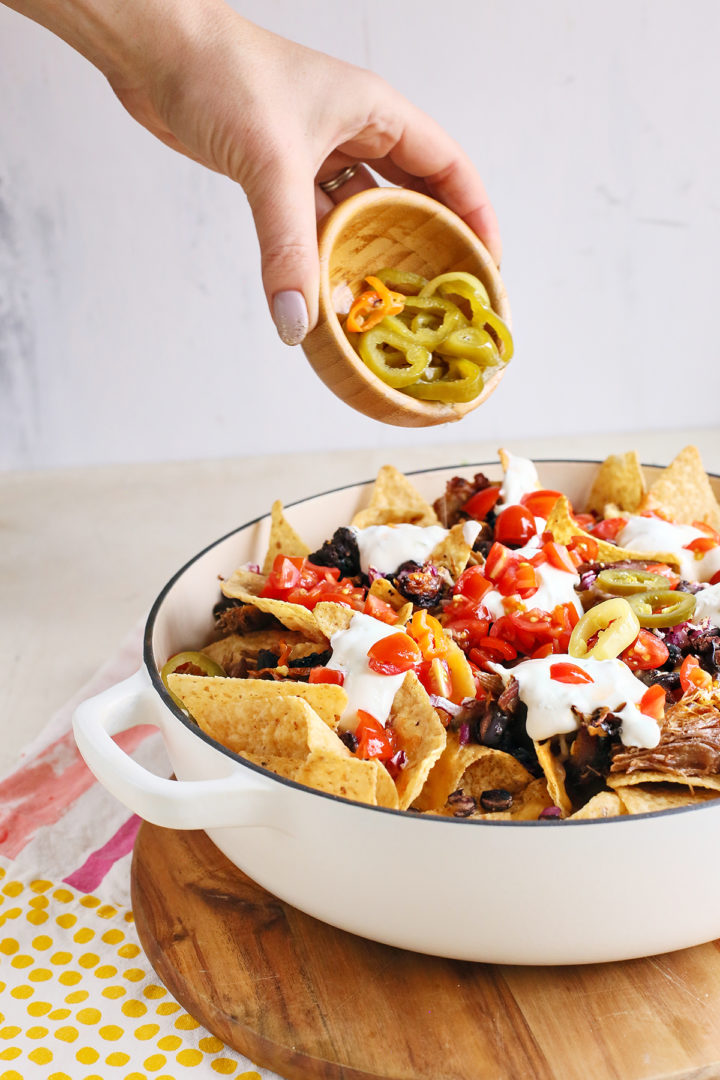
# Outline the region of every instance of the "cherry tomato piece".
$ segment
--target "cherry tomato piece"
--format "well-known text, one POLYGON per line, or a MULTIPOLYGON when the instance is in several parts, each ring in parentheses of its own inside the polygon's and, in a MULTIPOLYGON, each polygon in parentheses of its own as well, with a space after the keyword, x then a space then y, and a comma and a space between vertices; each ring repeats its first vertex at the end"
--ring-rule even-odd
POLYGON ((371 646, 367 653, 369 666, 374 672, 384 675, 397 675, 412 669, 422 661, 422 653, 416 642, 406 632, 399 632, 380 639, 371 646))
POLYGON ((512 505, 501 511, 495 523, 495 540, 508 546, 523 547, 537 532, 534 516, 527 508, 521 505, 512 505))
POLYGON ((561 683, 572 684, 581 684, 594 682, 592 676, 587 672, 578 666, 570 663, 563 662, 554 664, 550 666, 550 678, 561 683))
POLYGON ((712 685, 712 678, 710 674, 700 667, 697 657, 689 655, 684 658, 679 671, 681 686, 684 694, 685 693, 699 689, 710 689, 712 685))
POLYGON ((310 669, 309 676, 309 683, 314 684, 330 684, 343 686, 344 680, 344 674, 340 671, 319 666, 310 669))
POLYGON ((662 686, 656 683, 648 688, 643 695, 638 705, 640 712, 651 717, 659 722, 664 718, 666 695, 665 691, 662 686))
POLYGON ((479 521, 484 520, 488 514, 494 507, 498 500, 500 495, 500 486, 489 486, 475 493, 462 507, 462 511, 467 514, 472 518, 479 521))
POLYGON ((649 631, 641 628, 635 641, 622 652, 619 657, 632 670, 652 670, 660 667, 668 660, 669 651, 664 641, 649 631))
POLYGON ((361 709, 357 709, 358 721, 355 733, 358 742, 355 752, 356 756, 364 760, 376 758, 382 761, 389 760, 395 753, 397 749, 397 739, 394 731, 387 729, 369 713, 361 709))
POLYGON ((540 489, 522 496, 521 501, 521 505, 527 508, 532 516, 547 519, 557 500, 563 496, 561 492, 549 489, 540 489))
POLYGON ((619 534, 627 523, 627 519, 620 517, 607 518, 597 523, 589 530, 594 537, 605 541, 614 542, 619 534))

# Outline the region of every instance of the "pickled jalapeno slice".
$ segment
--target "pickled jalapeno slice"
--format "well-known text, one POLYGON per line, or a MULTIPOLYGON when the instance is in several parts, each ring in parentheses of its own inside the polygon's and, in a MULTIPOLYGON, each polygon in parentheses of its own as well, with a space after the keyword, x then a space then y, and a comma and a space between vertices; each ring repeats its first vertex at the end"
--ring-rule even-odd
POLYGON ((620 596, 624 596, 652 590, 665 589, 667 585, 667 578, 660 574, 640 569, 605 569, 598 574, 596 582, 597 586, 604 591, 620 596))
POLYGON ((628 603, 632 606, 641 626, 650 628, 675 626, 690 619, 695 611, 696 601, 694 594, 684 592, 680 593, 667 589, 656 589, 627 596, 628 603))

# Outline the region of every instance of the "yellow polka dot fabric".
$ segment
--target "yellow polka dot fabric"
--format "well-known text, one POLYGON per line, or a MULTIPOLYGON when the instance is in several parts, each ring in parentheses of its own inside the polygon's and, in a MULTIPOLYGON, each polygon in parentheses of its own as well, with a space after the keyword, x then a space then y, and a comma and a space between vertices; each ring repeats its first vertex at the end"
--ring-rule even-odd
POLYGON ((0 859, 0 1080, 193 1080, 206 1080, 216 1075, 242 1080, 274 1080, 275 1074, 259 1069, 198 1024, 159 981, 140 948, 130 911, 44 879, 13 875, 12 862, 0 859))

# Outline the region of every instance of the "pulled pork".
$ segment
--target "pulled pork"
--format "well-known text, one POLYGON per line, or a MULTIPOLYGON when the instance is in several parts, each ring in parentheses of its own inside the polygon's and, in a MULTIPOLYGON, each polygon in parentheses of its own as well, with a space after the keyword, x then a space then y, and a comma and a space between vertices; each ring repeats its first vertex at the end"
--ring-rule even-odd
POLYGON ((436 500, 433 507, 443 526, 448 529, 458 522, 467 518, 467 514, 462 513, 462 508, 474 494, 490 486, 490 480, 481 472, 476 474, 472 482, 459 477, 454 477, 447 482, 445 494, 436 500))
POLYGON ((672 773, 687 776, 720 776, 720 709, 708 699, 707 695, 699 693, 687 694, 667 711, 659 744, 653 748, 627 747, 619 746, 613 756, 611 773, 631 773, 643 771, 672 773))

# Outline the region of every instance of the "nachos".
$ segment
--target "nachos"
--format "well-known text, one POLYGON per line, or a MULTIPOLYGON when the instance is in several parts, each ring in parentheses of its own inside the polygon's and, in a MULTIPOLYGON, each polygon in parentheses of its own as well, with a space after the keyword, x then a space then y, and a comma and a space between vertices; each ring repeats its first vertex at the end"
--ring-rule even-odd
POLYGON ((289 523, 279 502, 272 507, 268 548, 257 565, 240 567, 221 583, 213 637, 200 652, 176 654, 163 668, 163 678, 174 699, 206 733, 245 759, 308 786, 368 804, 420 813, 472 819, 539 821, 612 817, 690 805, 720 797, 720 510, 695 448, 689 447, 648 487, 636 454, 613 456, 600 465, 583 507, 573 507, 562 492, 542 488, 534 463, 501 450, 503 480, 493 483, 482 473, 451 478, 432 506, 392 465, 381 468, 367 502, 314 551, 289 523))

